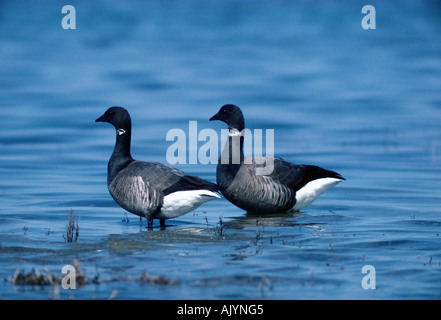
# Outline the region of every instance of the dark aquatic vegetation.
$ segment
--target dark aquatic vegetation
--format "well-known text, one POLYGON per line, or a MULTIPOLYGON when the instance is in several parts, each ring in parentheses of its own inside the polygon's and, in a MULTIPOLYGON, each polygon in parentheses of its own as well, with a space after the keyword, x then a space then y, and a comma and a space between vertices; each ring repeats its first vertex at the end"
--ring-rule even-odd
MULTIPOLYGON (((66 231, 64 235, 63 233, 63 238, 68 242, 75 242, 78 240, 79 234, 79 217, 78 220, 75 220, 74 211, 71 209, 69 213, 68 220, 66 224, 66 231)), ((50 235, 50 232, 46 233, 48 234, 49 233, 50 235)))
POLYGON ((44 274, 40 273, 37 269, 32 269, 29 273, 22 270, 17 269, 15 273, 9 282, 14 285, 23 285, 44 286, 53 285, 61 283, 61 278, 55 275, 46 269, 44 274))
MULTIPOLYGON (((62 277, 59 276, 53 273, 46 268, 44 269, 44 273, 40 273, 37 268, 33 268, 30 272, 26 272, 22 270, 17 269, 15 273, 9 282, 14 285, 21 285, 44 286, 51 286, 58 285, 62 283, 62 277)), ((81 269, 78 261, 74 259, 73 265, 75 272, 75 276, 74 280, 76 284, 81 285, 89 284, 90 282, 89 277, 85 276, 81 269)))
POLYGON ((217 223, 216 224, 215 229, 215 233, 220 236, 224 236, 226 231, 226 227, 224 222, 222 216, 220 216, 217 223))
POLYGON ((173 285, 178 284, 178 281, 168 278, 164 276, 150 276, 148 272, 149 271, 145 271, 138 277, 124 276, 119 279, 112 279, 111 281, 123 280, 126 281, 133 281, 141 283, 147 283, 159 285, 173 285))
MULTIPOLYGON (((164 276, 150 276, 146 269, 139 277, 134 277, 129 275, 125 275, 116 277, 112 277, 108 279, 104 279, 97 274, 94 278, 86 276, 82 270, 78 261, 74 259, 73 264, 75 272, 75 277, 70 281, 74 281, 76 285, 83 286, 92 283, 98 285, 108 283, 112 283, 116 281, 126 281, 142 283, 147 283, 157 285, 174 285, 178 284, 178 281, 164 276)), ((53 286, 62 284, 62 277, 55 274, 46 268, 44 268, 44 273, 41 273, 37 268, 33 268, 31 271, 27 272, 26 271, 17 269, 13 276, 9 279, 9 283, 16 285, 43 286, 53 286)))

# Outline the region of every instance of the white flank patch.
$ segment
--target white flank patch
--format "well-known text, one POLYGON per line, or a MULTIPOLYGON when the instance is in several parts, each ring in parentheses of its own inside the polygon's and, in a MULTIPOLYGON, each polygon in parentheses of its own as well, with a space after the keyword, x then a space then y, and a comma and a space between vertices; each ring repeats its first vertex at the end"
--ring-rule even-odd
POLYGON ((296 211, 300 210, 308 206, 318 197, 323 193, 333 187, 337 184, 343 180, 335 178, 321 178, 309 182, 299 190, 296 193, 296 203, 292 209, 296 211))
POLYGON ((165 218, 167 219, 177 217, 189 212, 197 208, 202 204, 206 202, 220 197, 217 193, 207 190, 191 190, 189 191, 180 191, 174 192, 164 197, 163 205, 159 214, 157 218, 165 218))

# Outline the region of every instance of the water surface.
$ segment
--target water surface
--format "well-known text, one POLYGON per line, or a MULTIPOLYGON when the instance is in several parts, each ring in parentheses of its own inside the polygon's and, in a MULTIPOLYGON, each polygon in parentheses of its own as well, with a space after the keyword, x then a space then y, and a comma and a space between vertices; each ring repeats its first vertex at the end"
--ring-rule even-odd
MULTIPOLYGON (((0 299, 106 299, 112 296, 118 299, 439 299, 441 295, 441 207, 441 30, 440 5, 432 1, 370 2, 377 10, 377 30, 363 30, 361 24, 363 2, 355 1, 307 3, 286 1, 140 2, 75 2, 77 30, 63 30, 60 2, 3 1, 0 6, 0 119, 0 254, 0 299), (197 121, 199 130, 211 127, 219 132, 225 125, 207 121, 225 103, 234 103, 243 108, 248 129, 275 129, 275 153, 289 161, 318 165, 339 172, 347 179, 300 213, 262 217, 247 214, 223 199, 207 203, 194 212, 167 222, 166 231, 156 227, 151 231, 136 216, 124 213, 112 200, 106 188, 106 166, 114 144, 114 131, 109 125, 93 123, 110 105, 125 106, 133 118, 132 154, 136 159, 166 162, 167 132, 176 127, 188 132, 189 120, 197 121), (100 278, 102 283, 85 285, 76 290, 54 292, 53 287, 20 286, 9 283, 17 268, 27 271, 47 269, 61 276, 61 268, 77 259, 86 276, 100 278), (80 231, 77 243, 67 243, 63 237, 71 209, 79 220, 80 231), (147 270, 150 276, 162 276, 178 282, 172 286, 132 281, 147 270), (361 284, 365 264, 376 269, 376 290, 364 290, 361 284)), ((215 182, 215 165, 187 164, 177 165, 180 169, 215 182)))

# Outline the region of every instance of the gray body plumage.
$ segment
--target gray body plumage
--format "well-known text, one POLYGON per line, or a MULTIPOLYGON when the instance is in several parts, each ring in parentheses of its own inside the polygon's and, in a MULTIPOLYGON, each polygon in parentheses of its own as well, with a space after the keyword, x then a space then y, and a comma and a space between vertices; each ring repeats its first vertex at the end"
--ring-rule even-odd
POLYGON ((163 218, 160 213, 164 200, 163 198, 174 191, 193 190, 199 190, 203 189, 207 190, 216 191, 218 187, 213 183, 209 182, 195 176, 188 175, 181 171, 168 165, 157 162, 146 162, 134 160, 121 170, 118 173, 113 179, 108 180, 108 189, 113 198, 121 207, 134 214, 148 219, 163 218))
POLYGON ((247 158, 238 166, 234 166, 226 164, 218 164, 216 177, 219 188, 225 198, 237 206, 249 212, 273 213, 291 211, 297 202, 296 193, 309 182, 321 178, 334 178, 338 180, 344 180, 339 174, 316 166, 306 165, 296 165, 279 158, 271 158, 274 163, 274 168, 272 173, 268 175, 262 175, 256 174, 256 169, 260 167, 260 162, 253 158, 252 162, 247 158))
POLYGON ((295 191, 291 189, 269 176, 261 175, 256 175, 256 170, 259 166, 254 159, 249 165, 242 162, 240 166, 232 169, 228 164, 218 164, 216 177, 219 188, 224 196, 231 202, 240 208, 250 212, 282 212, 290 209, 294 205, 295 199, 295 191))

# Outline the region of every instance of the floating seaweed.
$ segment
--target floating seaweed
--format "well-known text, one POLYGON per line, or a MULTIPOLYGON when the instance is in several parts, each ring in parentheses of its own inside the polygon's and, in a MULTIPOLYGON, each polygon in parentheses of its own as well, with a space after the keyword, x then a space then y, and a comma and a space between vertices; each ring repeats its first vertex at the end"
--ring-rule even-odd
MULTIPOLYGON (((142 283, 148 283, 158 285, 174 285, 178 283, 177 281, 163 276, 150 276, 148 272, 144 271, 139 277, 124 276, 105 280, 98 275, 92 278, 90 278, 83 273, 77 260, 73 260, 73 266, 75 269, 75 276, 74 280, 76 285, 80 286, 92 283, 98 285, 105 282, 122 281, 132 281, 142 283)), ((22 285, 45 286, 53 286, 62 284, 63 278, 54 274, 45 268, 44 273, 40 273, 38 269, 33 268, 29 273, 22 270, 17 269, 15 273, 9 282, 14 285, 22 285)))
MULTIPOLYGON (((8 281, 14 285, 23 285, 46 286, 51 286, 62 283, 62 278, 56 275, 51 272, 46 268, 44 268, 44 273, 40 273, 39 269, 33 268, 30 272, 26 272, 22 270, 17 269, 13 277, 8 281)), ((75 269, 75 281, 77 285, 82 285, 90 283, 89 278, 81 271, 79 263, 77 260, 73 260, 73 266, 75 269)))
POLYGON ((61 278, 53 274, 48 270, 44 268, 45 273, 40 273, 38 269, 33 269, 27 273, 22 270, 17 269, 14 275, 9 282, 14 285, 29 285, 44 286, 48 286, 61 283, 61 278))
POLYGON ((131 281, 143 283, 147 283, 163 285, 174 285, 178 283, 176 280, 171 279, 161 276, 157 276, 151 277, 146 270, 139 277, 123 276, 118 278, 114 278, 110 281, 116 281, 120 280, 127 281, 131 281))

